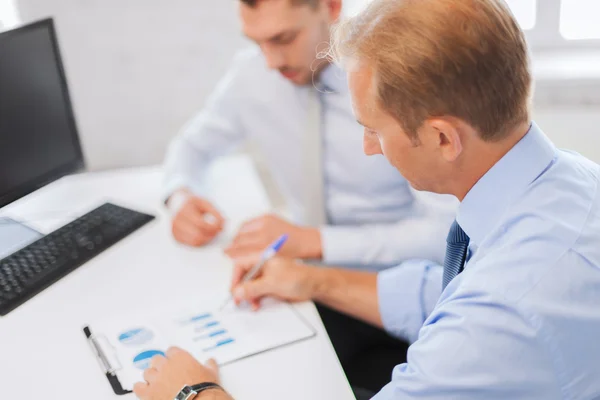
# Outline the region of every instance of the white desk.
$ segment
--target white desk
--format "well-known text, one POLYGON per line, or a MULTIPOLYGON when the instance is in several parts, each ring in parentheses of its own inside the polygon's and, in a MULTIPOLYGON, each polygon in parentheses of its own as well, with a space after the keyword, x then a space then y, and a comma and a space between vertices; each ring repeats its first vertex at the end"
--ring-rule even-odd
MULTIPOLYGON (((116 399, 82 333, 82 326, 105 316, 192 302, 209 308, 222 300, 229 282, 232 264, 222 253, 223 245, 242 220, 268 211, 269 203, 251 163, 244 157, 236 157, 223 162, 214 169, 209 186, 214 197, 229 221, 225 234, 211 246, 200 249, 186 248, 175 243, 170 234, 170 219, 160 204, 161 171, 157 168, 132 169, 115 172, 76 175, 62 179, 3 209, 0 214, 31 221, 30 225, 46 233, 106 201, 110 201, 154 214, 158 219, 78 269, 0 320, 0 399, 5 400, 33 396, 46 400, 116 399), (173 299, 173 288, 185 294, 173 299)), ((295 306, 319 332, 316 338, 235 363, 222 369, 223 385, 239 400, 348 400, 354 398, 315 308, 310 302, 295 306)), ((132 394, 123 399, 134 399, 132 394)))

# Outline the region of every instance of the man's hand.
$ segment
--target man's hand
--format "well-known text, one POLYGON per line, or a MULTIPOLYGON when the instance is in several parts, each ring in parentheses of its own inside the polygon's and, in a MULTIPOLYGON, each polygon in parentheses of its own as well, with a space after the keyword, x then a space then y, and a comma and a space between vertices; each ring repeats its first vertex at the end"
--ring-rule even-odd
POLYGON ((237 260, 232 280, 231 290, 235 301, 238 305, 243 301, 249 302, 256 311, 260 306, 260 300, 264 297, 274 297, 282 300, 295 302, 311 300, 319 283, 316 277, 319 272, 318 268, 302 264, 291 259, 276 257, 269 261, 262 267, 261 271, 254 280, 242 284, 243 277, 254 265, 257 260, 252 257, 237 260))
POLYGON ((255 255, 263 251, 283 234, 288 234, 288 239, 286 243, 279 252, 280 255, 292 258, 317 259, 322 258, 322 251, 321 238, 319 230, 314 228, 296 226, 274 215, 267 215, 247 222, 243 225, 231 244, 224 252, 233 259, 255 255))
POLYGON ((189 194, 185 202, 174 218, 172 226, 172 231, 176 240, 184 244, 197 247, 205 244, 212 240, 223 229, 224 219, 215 207, 207 201, 189 194))
MULTIPOLYGON (((185 385, 191 385, 208 382, 218 383, 218 368, 214 360, 209 361, 205 367, 196 360, 187 352, 178 348, 171 348, 166 352, 166 357, 160 356, 153 357, 151 361, 151 365, 144 373, 145 382, 136 383, 133 389, 134 392, 140 400, 172 400, 185 385)), ((227 400, 231 399, 225 392, 217 394, 217 390, 206 390, 206 398, 202 394, 196 398, 222 400, 227 400), (213 397, 207 395, 210 391, 213 397)))

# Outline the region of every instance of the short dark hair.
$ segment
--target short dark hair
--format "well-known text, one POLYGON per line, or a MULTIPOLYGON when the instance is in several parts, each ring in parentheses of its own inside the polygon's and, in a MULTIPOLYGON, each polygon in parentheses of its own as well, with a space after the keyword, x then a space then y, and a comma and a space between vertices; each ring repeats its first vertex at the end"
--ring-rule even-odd
MULTIPOLYGON (((309 5, 314 8, 316 8, 320 0, 288 0, 291 1, 292 5, 309 5)), ((259 1, 263 1, 261 0, 240 0, 241 2, 246 4, 251 7, 255 7, 259 1)))

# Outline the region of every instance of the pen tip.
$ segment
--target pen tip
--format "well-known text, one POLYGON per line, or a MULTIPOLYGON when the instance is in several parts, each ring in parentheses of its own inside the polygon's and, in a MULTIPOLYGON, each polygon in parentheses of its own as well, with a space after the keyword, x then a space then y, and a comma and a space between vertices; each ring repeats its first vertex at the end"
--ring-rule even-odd
POLYGON ((277 251, 283 246, 288 238, 288 234, 284 234, 278 239, 276 243, 273 247, 274 250, 277 251))

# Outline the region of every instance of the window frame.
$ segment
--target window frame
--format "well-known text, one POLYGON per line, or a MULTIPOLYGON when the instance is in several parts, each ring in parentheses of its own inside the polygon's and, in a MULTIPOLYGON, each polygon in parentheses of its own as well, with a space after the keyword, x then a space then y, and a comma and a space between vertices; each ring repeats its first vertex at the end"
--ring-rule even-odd
MULTIPOLYGON (((536 20, 533 28, 525 31, 525 35, 532 50, 537 51, 585 49, 600 49, 600 39, 583 39, 571 40, 564 38, 560 32, 561 8, 561 0, 536 0, 536 20)), ((354 11, 365 5, 369 0, 345 0, 344 4, 346 11, 354 11)))
POLYGON ((536 0, 536 22, 533 29, 525 31, 526 36, 532 50, 537 51, 580 49, 600 49, 600 39, 584 39, 570 40, 563 37, 560 31, 561 9, 561 4, 562 0, 536 0))

